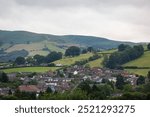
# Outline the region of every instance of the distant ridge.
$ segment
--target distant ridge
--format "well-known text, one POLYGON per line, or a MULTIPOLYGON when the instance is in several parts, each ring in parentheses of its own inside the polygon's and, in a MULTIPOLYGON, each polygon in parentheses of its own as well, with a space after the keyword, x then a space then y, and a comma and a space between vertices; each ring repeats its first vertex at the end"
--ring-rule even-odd
POLYGON ((126 42, 116 41, 110 39, 98 37, 92 36, 74 35, 65 35, 59 36, 61 35, 44 34, 36 33, 25 31, 8 31, 0 30, 0 42, 5 43, 23 44, 24 43, 30 42, 35 43, 33 42, 38 42, 46 40, 52 42, 54 42, 60 45, 78 45, 83 47, 87 47, 91 46, 95 48, 107 49, 116 48, 119 44, 123 43, 134 44, 130 42, 126 42))

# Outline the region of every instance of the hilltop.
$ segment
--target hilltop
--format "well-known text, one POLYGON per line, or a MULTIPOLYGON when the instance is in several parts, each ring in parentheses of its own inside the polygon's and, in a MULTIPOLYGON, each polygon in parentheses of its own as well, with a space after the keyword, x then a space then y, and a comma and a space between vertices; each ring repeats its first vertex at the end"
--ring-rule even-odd
POLYGON ((83 47, 87 47, 91 46, 97 49, 107 49, 116 48, 119 44, 124 43, 132 44, 134 43, 127 42, 115 41, 110 39, 99 37, 92 36, 76 35, 58 35, 44 34, 36 33, 25 31, 4 31, 0 30, 0 41, 2 44, 0 48, 2 49, 3 48, 6 52, 10 52, 24 49, 25 50, 29 52, 29 55, 34 55, 38 53, 44 55, 48 54, 46 53, 48 52, 43 49, 47 48, 51 51, 57 51, 64 52, 67 47, 73 45, 79 46, 85 48, 83 47))
POLYGON ((45 40, 56 43, 61 44, 76 44, 82 46, 89 46, 89 45, 94 47, 101 48, 112 48, 117 47, 120 43, 124 43, 126 42, 114 41, 110 39, 99 37, 92 36, 76 35, 65 35, 59 36, 61 35, 42 34, 36 33, 24 31, 4 31, 0 30, 0 41, 3 43, 7 43, 22 44, 31 43, 45 41, 45 40))

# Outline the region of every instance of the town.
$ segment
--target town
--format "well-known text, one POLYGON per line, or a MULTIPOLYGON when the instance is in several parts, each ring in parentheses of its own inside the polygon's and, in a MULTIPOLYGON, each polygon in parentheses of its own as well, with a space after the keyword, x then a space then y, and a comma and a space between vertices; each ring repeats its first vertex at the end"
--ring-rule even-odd
POLYGON ((139 45, 131 46, 123 44, 119 44, 118 49, 113 50, 109 50, 113 53, 108 53, 108 51, 104 51, 100 52, 89 46, 87 49, 82 49, 76 46, 70 46, 66 51, 64 55, 62 53, 54 51, 50 52, 47 56, 37 55, 30 57, 18 57, 13 61, 1 64, 0 81, 0 99, 23 99, 27 100, 30 99, 34 100, 39 99, 91 99, 89 100, 96 99, 149 99, 150 95, 149 91, 150 83, 150 72, 147 73, 147 76, 144 76, 137 73, 129 72, 128 69, 150 69, 146 67, 130 66, 124 66, 124 64, 140 57, 150 50, 149 47, 150 43, 147 47, 147 50, 144 49, 143 45, 139 45), (93 67, 90 66, 89 63, 98 60, 97 65, 93 67), (46 71, 41 72, 41 70, 46 68, 46 71), (40 69, 37 73, 34 70, 40 69), (10 70, 16 70, 15 72, 13 71, 10 72, 10 70), (29 68, 29 71, 24 71, 29 68), (20 69, 24 69, 21 72, 20 69), (68 65, 65 63, 69 63, 68 65))
POLYGON ((11 73, 7 74, 10 82, 11 81, 12 82, 19 81, 21 85, 20 85, 15 89, 9 87, 1 88, 0 89, 0 95, 7 95, 15 93, 16 90, 19 90, 21 92, 36 93, 37 98, 40 93, 41 92, 45 92, 50 88, 53 93, 56 92, 60 92, 62 93, 66 91, 70 91, 74 90, 83 82, 87 80, 89 80, 96 84, 102 85, 106 83, 108 81, 115 85, 117 81, 117 76, 120 75, 124 77, 125 78, 125 82, 127 82, 133 86, 136 86, 137 84, 137 80, 139 77, 134 74, 130 74, 126 71, 122 70, 114 70, 106 68, 97 68, 99 67, 92 68, 81 66, 76 65, 69 67, 55 71, 56 72, 49 71, 45 73, 11 73))

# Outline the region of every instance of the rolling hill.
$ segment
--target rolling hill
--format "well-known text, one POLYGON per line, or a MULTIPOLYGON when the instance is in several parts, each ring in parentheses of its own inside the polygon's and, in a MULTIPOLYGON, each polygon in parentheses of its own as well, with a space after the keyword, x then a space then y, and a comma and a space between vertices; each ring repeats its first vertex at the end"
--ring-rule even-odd
POLYGON ((50 42, 56 43, 58 45, 78 45, 82 47, 86 47, 91 46, 97 48, 105 49, 114 48, 118 46, 118 45, 122 43, 127 43, 125 42, 114 41, 109 39, 98 37, 91 36, 73 35, 65 35, 61 36, 48 34, 41 34, 35 33, 24 31, 4 31, 0 30, 0 42, 4 43, 21 44, 33 43, 37 42, 41 42, 46 40, 50 42))
MULTIPOLYGON (((56 51, 64 53, 65 51, 68 47, 73 45, 78 46, 82 48, 86 48, 90 46, 91 46, 96 49, 103 49, 101 50, 116 48, 119 44, 124 43, 126 43, 131 45, 134 43, 126 42, 114 41, 109 39, 98 37, 91 36, 73 35, 65 35, 59 36, 61 35, 42 34, 24 31, 8 31, 0 30, 0 51, 2 50, 6 55, 10 53, 16 52, 20 52, 25 51, 28 53, 27 55, 23 53, 19 55, 33 56, 36 54, 45 55, 52 51, 56 51)), ((1 56, 4 58, 5 58, 6 57, 0 54, 0 58, 1 56)), ((14 57, 13 57, 14 59, 16 58, 14 57)), ((22 56, 24 57, 26 56, 22 56)), ((1 58, 0 59, 1 61, 1 58)))

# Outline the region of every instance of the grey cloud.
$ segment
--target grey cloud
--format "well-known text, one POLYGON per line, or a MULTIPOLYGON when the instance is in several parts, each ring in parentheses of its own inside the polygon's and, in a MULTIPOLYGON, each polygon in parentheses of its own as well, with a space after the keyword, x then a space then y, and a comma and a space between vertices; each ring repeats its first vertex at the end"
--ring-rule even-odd
POLYGON ((7 16, 5 15, 9 15, 12 9, 12 7, 14 3, 14 1, 12 0, 9 1, 5 0, 0 0, 0 14, 1 18, 7 16))
POLYGON ((149 13, 150 9, 150 0, 0 0, 0 29, 22 30, 26 30, 38 32, 57 34, 79 34, 92 35, 111 38, 118 40, 137 41, 149 41, 150 35, 149 36, 150 24, 150 17, 149 13))
POLYGON ((89 6, 87 7, 94 6, 101 6, 102 8, 103 4, 105 6, 113 6, 117 7, 115 6, 126 5, 130 5, 142 7, 143 6, 148 6, 150 5, 150 1, 148 0, 15 0, 18 4, 22 5, 31 6, 43 6, 58 7, 73 6, 71 7, 76 6, 89 6))

